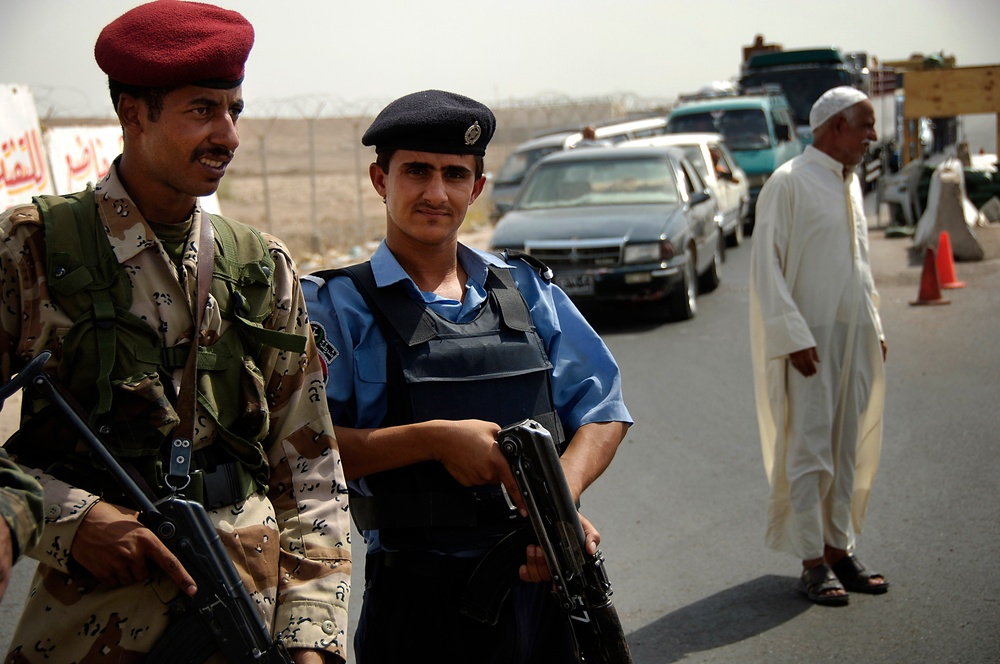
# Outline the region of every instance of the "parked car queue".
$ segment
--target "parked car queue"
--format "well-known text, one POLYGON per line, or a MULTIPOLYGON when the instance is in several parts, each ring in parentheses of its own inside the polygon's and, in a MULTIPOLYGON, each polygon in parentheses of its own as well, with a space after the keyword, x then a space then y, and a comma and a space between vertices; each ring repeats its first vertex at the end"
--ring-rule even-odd
MULTIPOLYGON (((510 209, 522 182, 529 169, 541 158, 551 153, 573 148, 579 144, 582 138, 582 131, 572 130, 556 131, 536 137, 518 145, 506 159, 491 184, 489 218, 494 225, 510 209)), ((597 140, 614 144, 659 135, 666 131, 667 117, 655 116, 594 126, 597 140)))
POLYGON ((490 246, 495 251, 520 250, 536 257, 553 269, 554 281, 577 303, 638 303, 670 320, 686 320, 697 314, 697 294, 713 290, 719 284, 719 269, 723 254, 722 213, 717 198, 681 147, 649 146, 645 147, 590 147, 559 151, 542 158, 528 172, 510 212, 504 215, 494 229, 490 246))

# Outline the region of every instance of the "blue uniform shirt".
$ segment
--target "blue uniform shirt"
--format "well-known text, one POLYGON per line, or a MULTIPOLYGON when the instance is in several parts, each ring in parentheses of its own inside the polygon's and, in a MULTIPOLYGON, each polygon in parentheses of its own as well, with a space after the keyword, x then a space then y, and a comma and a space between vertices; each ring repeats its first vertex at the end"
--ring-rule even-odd
MULTIPOLYGON (((552 365, 553 401, 568 436, 586 423, 618 421, 632 423, 623 401, 619 368, 603 341, 561 289, 542 279, 525 261, 515 260, 508 264, 495 255, 458 244, 458 258, 468 277, 464 301, 460 302, 418 290, 383 241, 371 259, 373 274, 379 287, 402 281, 414 299, 421 299, 438 314, 454 322, 473 320, 486 298, 485 282, 489 265, 509 268, 530 311, 533 323, 543 343, 552 365)), ((313 324, 320 350, 329 365, 326 392, 334 425, 355 428, 378 428, 386 413, 386 342, 366 303, 349 277, 342 276, 326 281, 306 276, 301 279, 309 317, 313 324)), ((351 487, 367 495, 365 483, 353 481, 351 487)))

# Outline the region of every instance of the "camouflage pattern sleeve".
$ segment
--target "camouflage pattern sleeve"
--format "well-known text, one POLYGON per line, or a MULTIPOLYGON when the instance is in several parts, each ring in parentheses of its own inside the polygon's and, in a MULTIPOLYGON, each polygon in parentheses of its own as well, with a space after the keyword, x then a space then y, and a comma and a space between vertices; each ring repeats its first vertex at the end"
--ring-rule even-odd
POLYGON ((34 545, 39 539, 43 526, 43 506, 44 502, 42 488, 32 476, 21 469, 0 448, 0 514, 6 521, 9 527, 14 547, 14 561, 28 547, 34 545))
MULTIPOLYGON (((44 269, 45 246, 38 211, 34 205, 13 208, 0 215, 0 327, 0 380, 5 382, 23 366, 24 362, 43 350, 58 351, 60 334, 70 327, 71 321, 51 304, 44 269)), ((96 496, 57 480, 37 469, 28 469, 44 490, 43 511, 46 523, 42 536, 33 547, 25 547, 24 554, 66 573, 72 541, 84 515, 100 499, 96 496)), ((54 370, 54 360, 48 368, 54 370)))
POLYGON ((307 348, 302 355, 268 348, 262 355, 262 367, 271 414, 271 429, 267 442, 271 473, 269 497, 274 506, 280 534, 281 552, 275 627, 290 648, 322 649, 347 659, 347 614, 351 568, 350 523, 346 483, 325 397, 322 367, 312 335, 293 262, 285 248, 276 239, 266 236, 276 265, 274 278, 275 308, 265 327, 308 336, 307 348))

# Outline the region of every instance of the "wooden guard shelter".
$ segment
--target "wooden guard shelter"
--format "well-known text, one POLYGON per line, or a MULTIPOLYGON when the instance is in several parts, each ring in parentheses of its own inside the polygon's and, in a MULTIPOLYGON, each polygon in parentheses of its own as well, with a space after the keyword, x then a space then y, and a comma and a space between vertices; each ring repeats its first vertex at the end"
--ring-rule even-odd
POLYGON ((922 117, 947 117, 970 114, 995 114, 997 121, 997 154, 1000 155, 1000 65, 992 65, 931 70, 907 71, 903 78, 904 88, 902 161, 904 165, 920 155, 919 141, 913 136, 915 121, 922 117), (914 147, 915 155, 911 158, 910 146, 914 147))

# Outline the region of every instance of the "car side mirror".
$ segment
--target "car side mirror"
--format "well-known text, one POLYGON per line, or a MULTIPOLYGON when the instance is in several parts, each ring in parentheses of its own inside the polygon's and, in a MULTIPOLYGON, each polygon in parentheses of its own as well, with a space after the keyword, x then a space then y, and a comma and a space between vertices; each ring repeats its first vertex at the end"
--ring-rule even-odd
POLYGON ((776 135, 779 142, 785 142, 791 140, 789 127, 786 125, 776 125, 776 135))
POLYGON ((496 213, 495 217, 499 218, 508 213, 512 208, 514 206, 510 203, 496 203, 494 207, 496 213))
POLYGON ((692 207, 703 203, 707 201, 711 198, 708 192, 703 191, 692 194, 689 203, 692 207))

